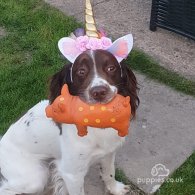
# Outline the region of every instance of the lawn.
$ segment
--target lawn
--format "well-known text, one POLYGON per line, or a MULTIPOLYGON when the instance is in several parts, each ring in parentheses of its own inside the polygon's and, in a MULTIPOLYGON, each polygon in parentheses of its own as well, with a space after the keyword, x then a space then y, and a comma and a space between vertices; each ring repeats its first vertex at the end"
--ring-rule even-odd
MULTIPOLYGON (((41 100, 47 98, 47 91, 49 78, 67 62, 61 56, 57 47, 57 42, 61 37, 66 36, 76 28, 82 26, 72 18, 63 15, 62 13, 55 9, 50 7, 41 0, 0 0, 0 27, 4 27, 8 35, 0 39, 0 125, 0 133, 3 134, 11 123, 12 123, 28 109, 41 100)), ((127 61, 133 69, 145 74, 149 77, 165 84, 183 93, 191 95, 195 97, 195 81, 190 81, 175 73, 167 70, 159 65, 153 60, 142 52, 134 50, 129 57, 127 61)), ((157 195, 172 195, 181 194, 190 195, 195 194, 195 173, 194 169, 195 161, 195 153, 187 160, 185 164, 174 173, 173 177, 181 176, 185 179, 183 184, 164 184, 157 195)))
POLYGON ((65 35, 67 35, 80 25, 73 19, 68 17, 64 17, 64 15, 51 8, 41 1, 37 0, 17 0, 19 1, 10 0, 6 1, 0 0, 0 26, 3 26, 6 30, 8 35, 4 38, 0 39, 0 49, 1 47, 0 56, 0 93, 1 91, 0 100, 1 116, 0 121, 0 133, 4 133, 7 128, 15 119, 41 100, 47 98, 47 85, 49 77, 63 66, 65 62, 60 55, 57 48, 57 41, 65 35))

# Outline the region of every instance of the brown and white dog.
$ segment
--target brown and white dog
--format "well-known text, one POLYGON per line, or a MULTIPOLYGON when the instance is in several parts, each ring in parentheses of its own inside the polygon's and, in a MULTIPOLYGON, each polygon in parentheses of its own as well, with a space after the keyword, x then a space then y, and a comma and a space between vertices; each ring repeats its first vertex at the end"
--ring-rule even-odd
POLYGON ((96 162, 100 162, 101 166, 101 174, 107 188, 112 195, 125 195, 129 190, 128 186, 116 181, 114 163, 116 149, 121 146, 125 139, 118 136, 116 131, 110 128, 106 129, 88 128, 88 135, 84 137, 78 137, 75 125, 65 124, 57 124, 46 117, 45 110, 46 106, 53 101, 60 93, 62 86, 67 82, 71 94, 76 95, 86 102, 91 103, 99 102, 103 104, 112 100, 117 93, 126 96, 130 96, 131 100, 132 115, 134 116, 139 102, 137 94, 137 84, 136 79, 133 73, 125 64, 119 63, 114 55, 107 51, 101 50, 92 51, 88 50, 79 55, 73 64, 69 64, 64 66, 61 71, 57 72, 51 79, 49 100, 42 101, 29 110, 26 114, 10 127, 0 142, 0 164, 2 179, 0 190, 0 195, 33 194, 43 194, 43 192, 52 182, 53 194, 58 195, 84 195, 84 178, 90 166, 96 162), (59 135, 59 129, 62 130, 62 135, 59 135))

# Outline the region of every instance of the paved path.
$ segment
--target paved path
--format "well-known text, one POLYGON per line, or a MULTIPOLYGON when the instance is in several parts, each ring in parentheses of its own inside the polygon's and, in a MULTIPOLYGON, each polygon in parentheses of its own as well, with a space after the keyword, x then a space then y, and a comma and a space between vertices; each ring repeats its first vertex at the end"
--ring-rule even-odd
MULTIPOLYGON (((184 161, 195 149, 195 122, 194 118, 195 114, 195 99, 191 97, 176 92, 167 87, 150 80, 141 74, 136 74, 140 85, 140 94, 141 104, 139 109, 137 118, 132 124, 131 129, 131 133, 125 144, 120 150, 118 154, 116 163, 119 168, 123 169, 130 180, 139 187, 148 193, 159 187, 160 182, 146 184, 142 179, 145 178, 154 179, 159 177, 152 177, 151 172, 152 167, 157 164, 163 164, 171 173, 184 162, 184 161)), ((135 41, 135 46, 142 49, 161 61, 161 64, 182 74, 190 78, 195 78, 195 59, 193 58, 195 54, 195 46, 194 42, 175 34, 163 30, 159 30, 154 33, 148 30, 151 1, 147 0, 94 0, 96 20, 98 24, 100 24, 107 29, 110 34, 117 37, 127 34, 131 31, 134 35, 135 41)), ((45 0, 67 14, 75 16, 78 20, 83 21, 83 4, 84 0, 45 0)), ((86 188, 87 194, 92 195, 104 195, 103 186, 99 179, 98 172, 94 166, 87 177, 86 188)))
POLYGON ((152 185, 147 185, 144 183, 137 183, 139 178, 157 178, 152 176, 151 173, 152 167, 159 163, 164 165, 172 172, 183 163, 186 159, 195 149, 195 99, 176 92, 167 87, 147 79, 145 76, 137 75, 140 85, 141 85, 140 94, 141 103, 138 112, 137 119, 133 122, 131 127, 132 133, 127 139, 127 141, 124 146, 118 154, 117 163, 119 167, 123 169, 128 177, 142 189, 147 192, 151 192, 152 188, 159 183, 155 183, 152 185))

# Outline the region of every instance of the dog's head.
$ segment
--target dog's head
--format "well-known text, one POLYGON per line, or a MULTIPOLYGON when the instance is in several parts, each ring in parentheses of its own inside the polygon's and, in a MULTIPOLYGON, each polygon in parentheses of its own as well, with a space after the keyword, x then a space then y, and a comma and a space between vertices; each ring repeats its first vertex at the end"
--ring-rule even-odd
MULTIPOLYGON (((133 38, 131 34, 125 36, 118 39, 113 43, 106 50, 100 49, 93 49, 95 43, 97 47, 100 41, 103 47, 105 44, 105 38, 102 40, 94 39, 90 39, 93 41, 92 48, 82 52, 75 47, 77 43, 76 41, 70 38, 62 38, 59 42, 59 48, 62 54, 72 63, 64 66, 62 70, 54 75, 51 82, 50 91, 50 102, 52 103, 56 97, 60 95, 61 89, 64 84, 68 84, 71 95, 75 95, 79 96, 82 100, 88 103, 107 103, 113 99, 117 93, 118 93, 124 96, 130 96, 131 100, 131 104, 132 114, 134 116, 137 107, 139 103, 139 100, 137 94, 137 82, 135 77, 133 73, 127 66, 120 62, 128 55, 132 48, 133 44, 133 38)), ((106 42, 110 43, 106 37, 106 42)))
POLYGON ((50 102, 52 103, 56 97, 60 95, 61 89, 64 84, 68 84, 71 95, 76 95, 80 97, 84 101, 88 103, 95 103, 97 102, 102 103, 106 103, 112 100, 115 96, 118 93, 124 96, 130 96, 131 100, 132 115, 134 116, 136 109, 138 105, 139 101, 137 94, 137 82, 135 77, 132 71, 124 64, 118 62, 114 55, 107 51, 103 50, 97 50, 93 51, 89 50, 89 51, 84 52, 78 56, 73 64, 69 64, 64 66, 61 71, 58 72, 52 77, 50 87, 50 102))

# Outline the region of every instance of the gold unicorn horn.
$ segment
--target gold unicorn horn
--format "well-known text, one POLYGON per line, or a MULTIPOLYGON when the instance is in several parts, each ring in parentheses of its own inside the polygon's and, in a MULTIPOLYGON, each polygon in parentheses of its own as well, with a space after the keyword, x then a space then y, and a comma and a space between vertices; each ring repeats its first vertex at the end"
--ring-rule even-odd
POLYGON ((96 26, 95 25, 95 21, 93 15, 93 11, 92 6, 90 0, 86 0, 86 8, 85 13, 86 29, 86 34, 88 37, 92 37, 99 38, 96 26))

